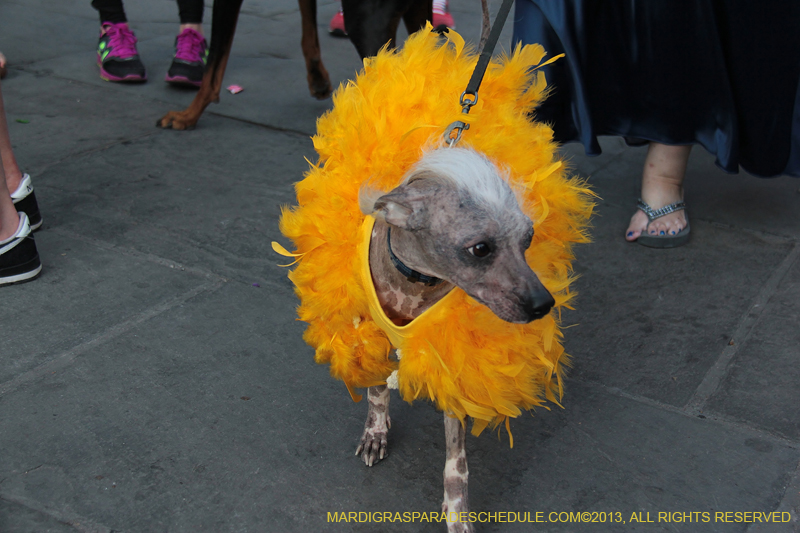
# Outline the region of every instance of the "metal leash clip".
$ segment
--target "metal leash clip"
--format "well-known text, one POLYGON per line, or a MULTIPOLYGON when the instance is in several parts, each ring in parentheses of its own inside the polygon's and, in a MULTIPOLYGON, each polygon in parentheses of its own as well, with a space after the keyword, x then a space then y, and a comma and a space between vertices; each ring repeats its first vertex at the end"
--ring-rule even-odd
POLYGON ((472 92, 464 91, 461 96, 460 100, 460 104, 462 107, 462 113, 467 114, 470 112, 471 107, 477 104, 478 100, 478 96, 477 92, 472 92), (475 98, 470 101, 467 97, 470 96, 475 98))
POLYGON ((462 121, 455 121, 448 126, 444 133, 443 137, 450 147, 457 143, 461 138, 463 131, 469 129, 470 125, 462 121))

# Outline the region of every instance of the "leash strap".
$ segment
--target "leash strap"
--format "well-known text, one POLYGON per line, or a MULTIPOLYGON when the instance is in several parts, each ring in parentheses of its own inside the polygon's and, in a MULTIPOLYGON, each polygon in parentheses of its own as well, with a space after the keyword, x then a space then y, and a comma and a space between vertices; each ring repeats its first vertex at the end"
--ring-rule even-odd
POLYGON ((465 96, 474 96, 475 101, 472 105, 477 101, 478 90, 482 81, 496 45, 514 0, 504 0, 498 12, 497 16, 491 29, 483 50, 480 55, 478 61, 461 100, 464 105, 465 96))
MULTIPOLYGON (((462 107, 462 113, 468 114, 470 110, 478 101, 478 90, 481 84, 508 15, 514 0, 503 0, 484 47, 479 57, 475 68, 465 90, 462 94, 460 100, 462 107)), ((451 147, 460 140, 463 131, 469 129, 469 125, 462 121, 456 121, 448 126, 444 134, 445 140, 451 147)))

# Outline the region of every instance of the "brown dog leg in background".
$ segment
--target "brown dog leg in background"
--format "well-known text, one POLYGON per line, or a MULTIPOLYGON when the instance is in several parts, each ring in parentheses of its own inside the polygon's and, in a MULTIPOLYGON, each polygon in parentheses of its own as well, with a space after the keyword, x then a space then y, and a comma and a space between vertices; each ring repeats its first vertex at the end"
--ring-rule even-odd
POLYGON ((308 85, 311 95, 315 98, 320 100, 328 98, 333 90, 329 75, 321 59, 321 51, 318 36, 317 25, 316 0, 299 0, 302 24, 301 47, 306 64, 308 85))
POLYGON ((212 102, 217 102, 232 44, 242 0, 214 0, 212 26, 212 35, 210 45, 208 62, 200 89, 189 107, 183 111, 172 111, 168 113, 157 122, 157 126, 164 128, 170 128, 178 130, 193 129, 206 107, 212 102))
MULTIPOLYGON (((209 59, 200 89, 189 107, 183 111, 172 111, 168 113, 157 122, 157 126, 179 130, 193 129, 206 107, 212 102, 218 102, 221 87, 235 32, 242 0, 215 0, 213 8, 212 31, 209 53, 209 59)), ((316 21, 316 0, 299 0, 302 23, 302 49, 306 61, 308 82, 312 96, 321 99, 329 97, 332 91, 330 80, 321 58, 316 21)))
MULTIPOLYGON (((397 28, 402 18, 410 34, 424 27, 425 22, 432 19, 432 0, 342 0, 346 29, 361 58, 374 56, 389 41, 394 48, 397 28)), ((195 98, 185 111, 170 111, 156 123, 158 127, 180 130, 193 129, 208 104, 219 101, 219 94, 232 44, 242 0, 214 0, 212 30, 208 62, 202 84, 195 98)), ((316 0, 299 0, 302 23, 301 45, 306 64, 308 85, 312 96, 323 100, 332 94, 332 86, 329 75, 322 61, 317 29, 316 0)))

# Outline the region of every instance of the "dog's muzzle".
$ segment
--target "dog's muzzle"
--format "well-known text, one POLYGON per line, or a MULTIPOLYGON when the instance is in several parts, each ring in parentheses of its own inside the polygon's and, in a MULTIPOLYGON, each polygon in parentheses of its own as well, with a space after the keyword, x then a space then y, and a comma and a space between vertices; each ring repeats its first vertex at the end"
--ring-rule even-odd
POLYGON ((548 314, 555 304, 553 296, 539 282, 538 287, 533 287, 523 295, 519 295, 522 310, 529 322, 540 319, 548 314))

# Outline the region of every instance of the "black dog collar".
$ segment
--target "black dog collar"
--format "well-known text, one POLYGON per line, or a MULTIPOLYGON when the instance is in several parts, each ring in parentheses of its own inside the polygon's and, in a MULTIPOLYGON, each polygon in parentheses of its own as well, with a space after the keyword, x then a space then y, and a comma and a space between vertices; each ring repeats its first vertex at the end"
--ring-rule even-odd
POLYGON ((393 253, 391 245, 391 228, 388 228, 387 235, 387 242, 390 259, 397 270, 411 282, 415 282, 423 283, 429 286, 436 286, 444 280, 423 274, 410 268, 400 261, 400 259, 393 253))

